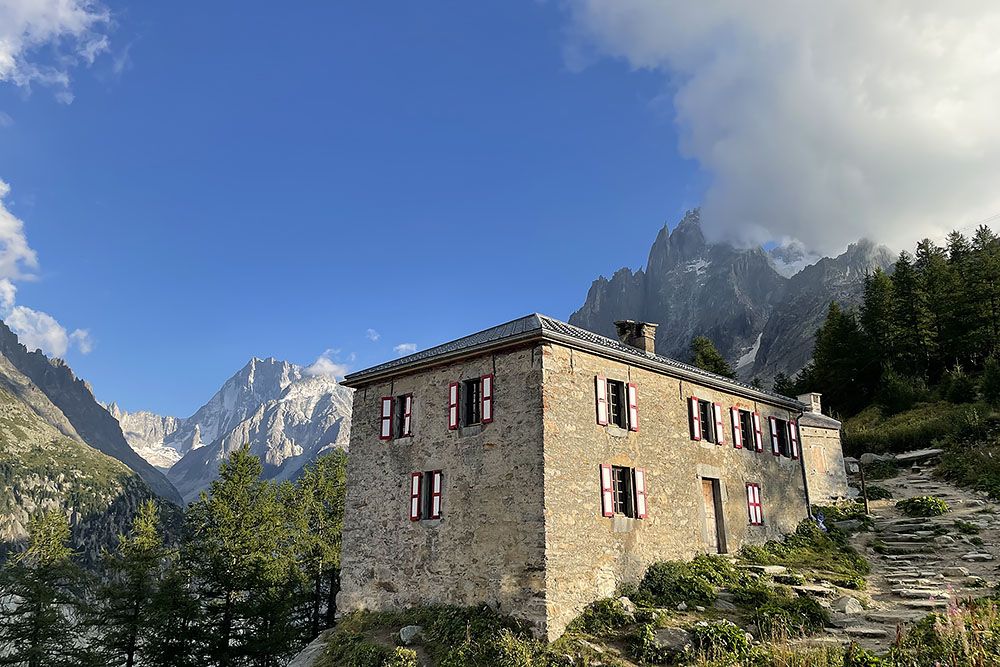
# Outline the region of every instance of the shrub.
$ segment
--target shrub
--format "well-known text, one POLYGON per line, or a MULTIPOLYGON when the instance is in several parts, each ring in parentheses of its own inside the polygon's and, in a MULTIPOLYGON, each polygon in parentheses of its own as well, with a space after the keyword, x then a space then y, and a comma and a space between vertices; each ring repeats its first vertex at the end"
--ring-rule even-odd
POLYGON ((856 644, 852 644, 844 657, 843 667, 890 667, 890 663, 884 659, 859 646, 856 644))
POLYGON ((616 632, 633 621, 632 617, 627 613, 623 604, 618 599, 608 598, 595 601, 586 607, 581 615, 570 624, 569 629, 596 635, 608 635, 616 632))
POLYGON ((693 571, 688 564, 676 561, 664 561, 650 565, 639 587, 639 595, 641 599, 658 606, 672 606, 683 602, 688 604, 709 606, 715 600, 716 596, 713 586, 705 577, 693 571))
POLYGON ((776 598, 755 611, 754 616, 763 638, 780 639, 800 637, 819 631, 830 622, 829 614, 815 599, 804 597, 776 598))
POLYGON ((911 409, 916 403, 929 399, 929 393, 925 382, 921 379, 902 375, 888 367, 883 373, 877 399, 880 404, 885 408, 886 414, 893 415, 911 409))
POLYGON ((730 560, 716 555, 702 554, 695 557, 688 565, 688 569, 693 575, 703 578, 711 584, 718 587, 727 586, 735 583, 739 580, 740 574, 730 560))
POLYGON ((655 664, 667 661, 670 657, 670 651, 659 646, 656 640, 653 624, 643 624, 638 627, 630 637, 627 646, 629 656, 641 663, 650 663, 655 664))
POLYGON ((693 625, 690 629, 695 652, 704 659, 730 665, 749 658, 751 647, 751 641, 746 632, 728 620, 714 622, 701 621, 693 625))
POLYGON ((400 647, 397 647, 389 658, 384 663, 384 667, 418 667, 417 655, 414 650, 400 647))
POLYGON ((981 531, 980 527, 973 523, 962 520, 956 520, 954 523, 955 528, 962 534, 971 535, 978 535, 981 531))
MULTIPOLYGON (((885 415, 879 406, 872 406, 844 422, 843 439, 845 453, 859 455, 865 452, 900 452, 925 447, 933 440, 953 434, 964 413, 968 410, 967 406, 955 405, 946 401, 917 404, 913 409, 894 415, 885 415)), ((870 474, 866 466, 866 475, 873 479, 870 474)))
POLYGON ((866 485, 866 493, 869 500, 888 500, 892 498, 891 492, 885 487, 877 485, 866 485))
POLYGON ((949 508, 946 502, 934 496, 919 496, 898 501, 896 505, 905 515, 912 517, 928 517, 939 516, 949 511, 949 508))
POLYGON ((940 383, 939 387, 942 397, 952 403, 959 404, 972 402, 976 400, 977 392, 976 384, 973 378, 964 372, 960 367, 956 366, 955 368, 945 372, 940 383))

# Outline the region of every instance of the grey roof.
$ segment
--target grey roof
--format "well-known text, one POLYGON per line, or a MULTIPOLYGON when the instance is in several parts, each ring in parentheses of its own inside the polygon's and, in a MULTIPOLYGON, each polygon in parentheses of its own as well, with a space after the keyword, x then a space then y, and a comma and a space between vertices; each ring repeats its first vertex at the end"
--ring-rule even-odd
POLYGON ((758 389, 747 383, 736 381, 666 357, 651 354, 606 337, 542 314, 534 313, 500 325, 348 375, 344 379, 343 385, 354 387, 361 386, 420 367, 442 363, 470 354, 538 339, 551 341, 648 368, 741 395, 775 403, 797 410, 805 409, 805 405, 794 399, 776 393, 758 389))
POLYGON ((804 412, 798 420, 799 425, 811 426, 836 430, 841 429, 841 422, 829 416, 813 412, 804 412))

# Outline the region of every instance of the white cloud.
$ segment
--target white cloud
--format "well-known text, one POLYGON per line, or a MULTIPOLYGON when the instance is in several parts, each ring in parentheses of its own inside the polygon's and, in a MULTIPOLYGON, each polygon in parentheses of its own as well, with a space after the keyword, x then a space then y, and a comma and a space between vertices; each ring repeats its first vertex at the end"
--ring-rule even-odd
POLYGON ((602 55, 624 59, 631 67, 664 73, 684 155, 695 160, 710 178, 701 213, 708 234, 753 244, 785 236, 797 238, 814 251, 833 252, 863 235, 898 247, 1000 213, 1000 125, 996 119, 1000 97, 1000 4, 987 0, 947 4, 928 0, 847 0, 836 2, 778 0, 698 2, 681 0, 569 0, 573 37, 567 45, 567 63, 577 66, 602 55))
POLYGON ((304 374, 308 376, 318 376, 327 377, 336 380, 340 380, 349 370, 348 366, 335 360, 333 356, 337 354, 337 350, 328 349, 323 353, 310 365, 303 370, 304 374))
POLYGON ((416 351, 417 347, 415 343, 402 343, 393 347, 393 351, 398 355, 402 356, 414 353, 416 351))
POLYGON ((94 342, 89 331, 85 329, 76 329, 69 336, 71 342, 76 345, 82 354, 88 354, 94 349, 94 342))
POLYGON ((11 127, 14 123, 14 119, 7 112, 0 111, 0 128, 4 128, 11 127))
POLYGON ((77 329, 71 334, 50 314, 24 306, 15 305, 17 291, 16 280, 30 280, 35 278, 33 270, 38 268, 37 254, 29 245, 25 234, 23 222, 9 211, 4 200, 10 191, 9 185, 0 179, 0 313, 7 324, 29 350, 39 349, 51 356, 63 357, 71 346, 75 346, 82 354, 88 354, 93 348, 93 342, 87 330, 77 329))
POLYGON ((11 213, 7 208, 4 201, 10 191, 10 186, 0 178, 0 278, 13 279, 23 279, 33 277, 31 271, 37 268, 38 262, 36 253, 28 244, 24 229, 23 222, 11 213))
POLYGON ((366 332, 366 338, 369 340, 374 342, 379 340, 381 336, 380 336, 379 332, 373 329, 369 328, 366 332))
POLYGON ((57 89, 57 99, 65 103, 72 102, 72 95, 69 91, 69 69, 79 64, 91 65, 97 56, 108 49, 107 31, 111 28, 110 12, 96 0, 3 0, 0 4, 0 82, 7 81, 26 88, 35 83, 52 86, 57 89))

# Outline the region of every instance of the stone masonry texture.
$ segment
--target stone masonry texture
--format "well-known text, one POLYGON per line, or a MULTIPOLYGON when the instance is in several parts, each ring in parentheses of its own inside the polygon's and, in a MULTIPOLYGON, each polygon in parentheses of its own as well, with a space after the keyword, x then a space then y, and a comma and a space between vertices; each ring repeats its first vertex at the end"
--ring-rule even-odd
POLYGON ((392 379, 356 389, 350 447, 339 610, 383 610, 435 604, 465 605, 488 604, 531 625, 539 636, 552 640, 593 600, 612 595, 619 584, 638 581, 651 563, 669 559, 688 559, 709 549, 701 480, 718 480, 725 551, 781 537, 808 515, 802 461, 771 454, 767 417, 796 418, 788 409, 753 401, 619 361, 546 341, 489 353, 425 370, 405 372, 392 379), (601 516, 600 464, 646 468, 648 519, 601 516), (448 384, 494 372, 495 376, 494 423, 450 432, 447 417, 448 384), (637 384, 640 427, 638 433, 596 424, 595 376, 637 384), (410 473, 443 470, 443 500, 441 520, 410 522, 408 511, 410 473), (723 404, 726 444, 693 441, 690 437, 687 400, 690 395, 723 404), (414 436, 385 442, 378 439, 380 398, 414 394, 414 436), (733 406, 761 412, 764 452, 734 449, 728 409, 733 406), (749 526, 745 484, 760 484, 765 525, 749 526))

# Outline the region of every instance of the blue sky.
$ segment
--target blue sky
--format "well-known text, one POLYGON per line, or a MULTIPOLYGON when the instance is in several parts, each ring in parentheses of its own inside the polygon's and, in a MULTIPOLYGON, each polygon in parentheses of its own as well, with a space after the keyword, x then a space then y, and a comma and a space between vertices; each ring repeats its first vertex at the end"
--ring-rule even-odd
POLYGON ((1000 5, 990 0, 963 3, 693 2, 686 0, 523 0, 265 3, 249 0, 181 4, 95 0, 0 0, 0 314, 65 357, 101 399, 186 417, 253 355, 358 369, 394 356, 397 345, 429 346, 536 310, 565 318, 582 303, 594 277, 642 264, 659 228, 699 204, 708 238, 747 244, 798 241, 809 251, 832 255, 864 235, 898 250, 1000 214, 1000 75, 1000 5))
POLYGON ((379 3, 306 3, 277 12, 264 3, 211 2, 185 13, 169 3, 107 4, 114 21, 105 53, 71 71, 72 104, 60 103, 52 86, 0 84, 0 110, 10 118, 0 129, 0 177, 11 186, 5 204, 21 221, 38 259, 37 280, 18 282, 17 303, 51 314, 68 330, 87 329, 94 343, 89 355, 72 346, 65 355, 77 374, 91 382, 99 399, 167 414, 188 415, 253 354, 309 364, 323 353, 355 370, 391 357, 399 343, 425 347, 535 310, 565 318, 582 303, 592 279, 625 265, 640 266, 659 227, 700 200, 697 165, 678 156, 663 77, 606 59, 582 69, 566 65, 566 15, 557 2, 395 3, 391 12, 379 3))

